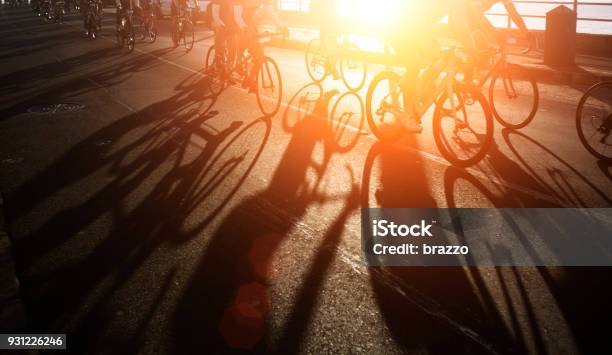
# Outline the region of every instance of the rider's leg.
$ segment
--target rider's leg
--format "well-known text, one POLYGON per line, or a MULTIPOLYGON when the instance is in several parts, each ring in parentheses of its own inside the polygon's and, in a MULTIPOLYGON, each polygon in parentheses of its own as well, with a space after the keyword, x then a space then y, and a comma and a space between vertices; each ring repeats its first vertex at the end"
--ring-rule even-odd
POLYGON ((226 28, 220 28, 216 30, 214 39, 215 51, 215 56, 214 61, 213 68, 216 72, 220 74, 224 72, 225 54, 228 49, 228 43, 231 37, 231 32, 226 28))
MULTIPOLYGON (((420 61, 417 54, 418 50, 415 47, 415 42, 410 40, 405 36, 394 36, 389 39, 401 63, 405 63, 406 72, 402 77, 399 84, 403 101, 403 114, 397 119, 405 126, 408 131, 417 133, 422 131, 417 114, 416 95, 417 97, 417 84, 420 68, 420 61)), ((399 102, 393 102, 393 106, 400 107, 399 102)), ((398 97, 391 98, 395 101, 401 99, 398 97)))
POLYGON ((262 58, 264 57, 263 47, 252 42, 258 40, 255 36, 255 30, 247 36, 248 40, 248 47, 253 59, 252 66, 249 71, 249 74, 246 79, 243 85, 248 88, 249 88, 249 92, 255 92, 257 85, 257 77, 259 73, 262 58))
POLYGON ((334 80, 337 80, 341 77, 338 71, 337 64, 339 56, 339 49, 338 40, 339 34, 334 31, 329 34, 328 39, 329 60, 331 69, 331 73, 334 80))
POLYGON ((88 35, 88 19, 87 17, 88 13, 89 12, 85 11, 84 12, 85 6, 82 6, 81 11, 82 16, 83 20, 83 26, 86 32, 86 35, 88 35))
POLYGON ((117 9, 116 14, 116 29, 118 32, 120 28, 121 18, 121 12, 124 10, 121 10, 117 9))
POLYGON ((328 21, 324 21, 321 25, 320 30, 320 38, 321 44, 327 52, 328 57, 326 65, 327 65, 326 71, 332 75, 335 80, 339 79, 339 74, 336 66, 338 55, 337 51, 338 45, 338 34, 336 30, 332 24, 328 21))

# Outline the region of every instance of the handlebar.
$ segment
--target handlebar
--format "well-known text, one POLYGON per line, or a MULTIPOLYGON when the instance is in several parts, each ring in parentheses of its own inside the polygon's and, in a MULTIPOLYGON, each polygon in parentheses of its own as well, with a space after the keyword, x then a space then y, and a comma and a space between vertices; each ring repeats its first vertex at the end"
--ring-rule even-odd
POLYGON ((282 29, 281 31, 273 32, 265 31, 260 33, 256 33, 254 36, 258 39, 269 37, 277 37, 288 38, 289 33, 287 29, 282 29))

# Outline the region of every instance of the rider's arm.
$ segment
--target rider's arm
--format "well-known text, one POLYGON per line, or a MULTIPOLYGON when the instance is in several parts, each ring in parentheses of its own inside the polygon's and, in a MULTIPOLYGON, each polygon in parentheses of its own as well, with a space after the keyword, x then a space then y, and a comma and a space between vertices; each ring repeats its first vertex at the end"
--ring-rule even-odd
POLYGON ((282 27, 282 23, 279 16, 273 1, 267 1, 263 4, 263 8, 265 15, 269 17, 277 28, 281 28, 282 27))
POLYGON ((518 27, 525 36, 529 36, 529 32, 525 23, 522 17, 518 12, 516 8, 511 0, 504 0, 503 3, 508 15, 512 20, 518 27))
POLYGON ((233 6, 234 12, 234 18, 235 22, 240 29, 240 30, 244 30, 248 27, 243 18, 243 6, 239 4, 233 6))
POLYGON ((212 27, 215 28, 224 27, 225 25, 221 19, 220 16, 220 4, 216 2, 213 2, 211 6, 212 18, 212 27))
POLYGON ((460 1, 451 1, 449 4, 449 23, 451 26, 455 38, 460 41, 467 50, 472 51, 476 49, 476 44, 472 36, 472 27, 469 20, 470 16, 468 7, 464 6, 464 2, 460 1))
POLYGON ((178 18, 178 17, 180 13, 180 4, 179 0, 172 0, 171 5, 172 3, 172 10, 174 11, 172 15, 174 18, 178 18))

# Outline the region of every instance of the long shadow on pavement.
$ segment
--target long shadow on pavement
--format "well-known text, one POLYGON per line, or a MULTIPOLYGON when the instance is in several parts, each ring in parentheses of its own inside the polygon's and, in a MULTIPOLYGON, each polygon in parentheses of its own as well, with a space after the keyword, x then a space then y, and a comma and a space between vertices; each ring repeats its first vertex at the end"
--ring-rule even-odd
MULTIPOLYGON (((322 282, 332 260, 347 217, 356 207, 354 193, 346 197, 347 203, 325 236, 301 286, 287 322, 277 344, 270 343, 270 332, 266 324, 271 306, 269 286, 275 275, 271 267, 273 256, 290 231, 304 215, 308 207, 314 203, 323 203, 332 197, 318 191, 320 181, 324 176, 331 151, 326 149, 322 164, 313 160, 313 150, 318 143, 332 144, 333 135, 326 120, 329 101, 336 93, 322 93, 319 89, 320 96, 315 99, 314 107, 291 124, 291 139, 269 184, 266 189, 242 201, 229 212, 214 233, 201 258, 196 270, 179 302, 174 321, 174 338, 173 353, 193 353, 205 348, 207 352, 220 353, 245 351, 291 353, 297 351, 311 317, 322 282), (308 181, 306 172, 310 169, 316 171, 316 182, 308 181)), ((307 86, 299 92, 307 90, 307 86)))
MULTIPOLYGON (((494 351, 506 352, 510 350, 521 352, 524 345, 514 342, 505 326, 489 292, 478 292, 474 285, 484 285, 482 277, 473 269, 457 267, 368 267, 370 278, 381 313, 395 341, 408 352, 423 351, 434 354, 487 353, 494 351)), ((364 169, 362 188, 362 207, 403 208, 435 208, 438 204, 431 194, 428 179, 424 172, 423 159, 418 152, 404 150, 393 145, 376 143, 369 152, 364 169)), ((407 137, 407 143, 413 146, 418 145, 413 137, 407 137)))

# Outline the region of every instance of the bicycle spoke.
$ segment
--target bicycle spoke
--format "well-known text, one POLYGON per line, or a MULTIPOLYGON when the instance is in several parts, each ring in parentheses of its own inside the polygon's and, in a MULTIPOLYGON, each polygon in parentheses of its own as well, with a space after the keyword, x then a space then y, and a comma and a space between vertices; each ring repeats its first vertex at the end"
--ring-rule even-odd
POLYGON ((612 161, 612 153, 610 137, 612 129, 612 83, 600 83, 589 89, 580 102, 577 110, 576 119, 576 125, 580 139, 589 152, 600 159, 608 161, 612 161))
POLYGON ((537 85, 534 80, 530 78, 525 73, 526 78, 513 78, 509 70, 500 72, 501 76, 494 77, 491 81, 489 92, 489 98, 493 113, 499 122, 506 127, 512 129, 519 129, 524 127, 530 123, 536 115, 539 102, 539 93, 537 85))
POLYGON ((257 86, 256 95, 258 104, 264 115, 269 116, 276 114, 280 106, 282 95, 282 85, 280 71, 276 63, 270 58, 264 57, 259 65, 256 81, 257 86), (269 84, 265 82, 269 80, 269 84))
POLYGON ((460 88, 450 97, 446 96, 438 103, 434 117, 434 137, 439 150, 443 156, 453 164, 461 166, 473 165, 483 158, 492 140, 493 130, 492 119, 485 99, 475 87, 460 88), (450 102, 451 109, 446 108, 447 102, 450 102))

